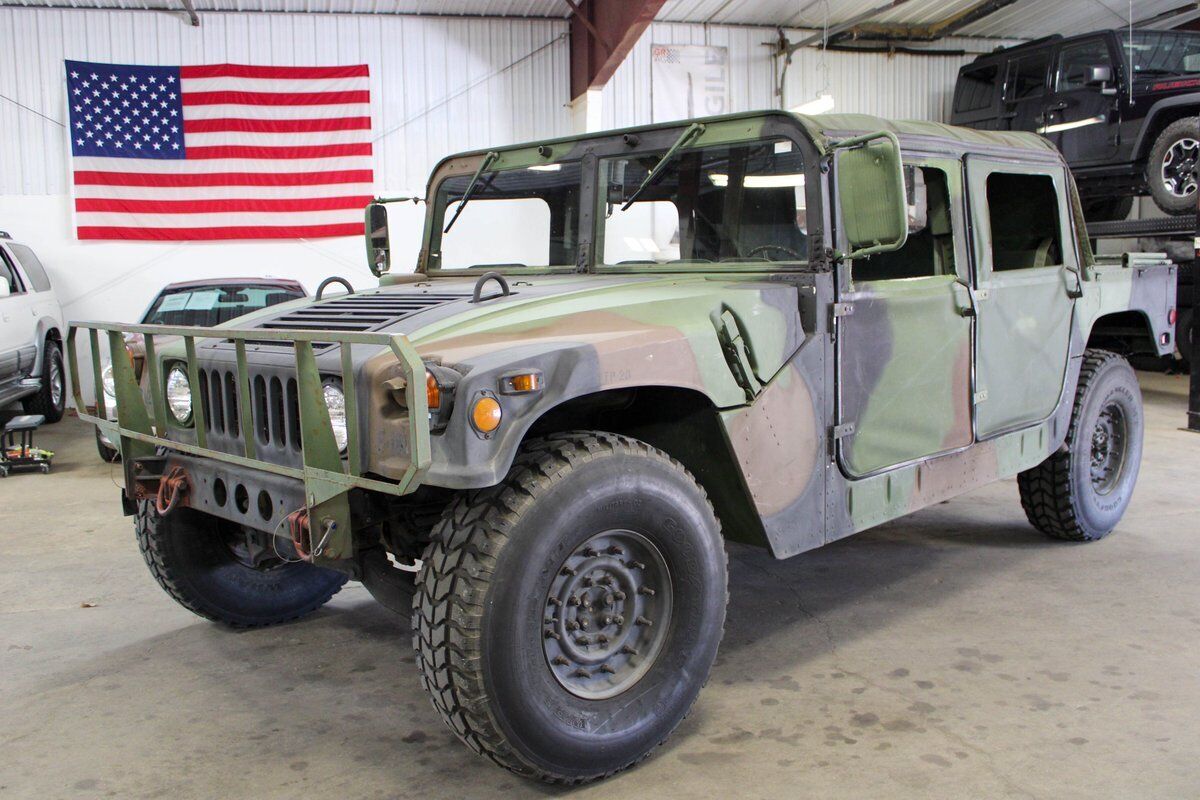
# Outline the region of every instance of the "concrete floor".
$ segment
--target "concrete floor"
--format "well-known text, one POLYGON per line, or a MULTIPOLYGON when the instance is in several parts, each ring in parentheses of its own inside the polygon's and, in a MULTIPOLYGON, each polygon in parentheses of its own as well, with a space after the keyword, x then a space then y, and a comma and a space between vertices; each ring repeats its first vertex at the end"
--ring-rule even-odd
MULTIPOLYGON (((1176 430, 1184 418, 1186 378, 1142 374, 1149 426, 1138 493, 1119 531, 1102 543, 1076 546, 1044 540, 1023 519, 1014 481, 1008 480, 818 551, 780 563, 751 548, 732 549, 732 599, 727 630, 715 672, 692 715, 654 758, 629 774, 572 792, 582 797, 881 797, 1196 798, 1200 790, 1200 436, 1176 430)), ((59 453, 52 476, 21 475, 0 484, 0 797, 254 797, 532 797, 568 793, 518 780, 471 754, 445 730, 419 687, 405 622, 377 606, 358 584, 348 586, 324 611, 296 625, 234 633, 189 615, 158 590, 140 559, 109 468, 98 461, 89 428, 70 418, 47 429, 42 443, 59 453)))

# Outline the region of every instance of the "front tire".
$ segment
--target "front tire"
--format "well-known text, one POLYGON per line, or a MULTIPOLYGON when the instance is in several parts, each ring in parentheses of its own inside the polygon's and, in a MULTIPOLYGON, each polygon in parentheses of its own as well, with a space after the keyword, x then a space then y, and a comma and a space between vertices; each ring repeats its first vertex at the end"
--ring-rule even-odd
POLYGON ((187 508, 179 508, 165 516, 159 516, 149 501, 139 501, 134 523, 139 547, 153 577, 174 600, 197 615, 235 627, 261 627, 300 618, 323 606, 345 583, 348 576, 303 562, 289 562, 262 552, 249 551, 239 526, 187 508))
POLYGON ((111 446, 105 442, 98 428, 95 431, 97 451, 101 459, 107 463, 115 463, 121 461, 121 454, 120 450, 111 446))
POLYGON ((1129 504, 1139 471, 1144 427, 1142 401, 1135 373, 1124 358, 1104 350, 1087 350, 1080 374, 1070 427, 1063 447, 1037 466, 1017 475, 1023 509, 1032 525, 1051 538, 1082 542, 1102 539, 1115 528, 1129 504))
POLYGON ((613 774, 643 759, 672 732, 688 712, 708 676, 722 635, 727 599, 727 564, 718 521, 704 492, 678 462, 642 442, 613 434, 578 432, 528 442, 501 485, 461 494, 446 510, 425 553, 414 600, 413 630, 423 682, 444 721, 468 747, 518 774, 555 783, 579 784, 613 774))
POLYGON ((43 415, 47 423, 54 423, 60 421, 65 413, 66 391, 65 374, 61 345, 52 339, 46 339, 44 349, 41 380, 41 387, 37 393, 24 400, 23 406, 26 413, 43 415))
POLYGON ((1173 122, 1164 129, 1151 148, 1146 171, 1147 184, 1155 204, 1163 211, 1172 215, 1195 214, 1197 210, 1197 164, 1200 157, 1200 117, 1188 117, 1173 122))

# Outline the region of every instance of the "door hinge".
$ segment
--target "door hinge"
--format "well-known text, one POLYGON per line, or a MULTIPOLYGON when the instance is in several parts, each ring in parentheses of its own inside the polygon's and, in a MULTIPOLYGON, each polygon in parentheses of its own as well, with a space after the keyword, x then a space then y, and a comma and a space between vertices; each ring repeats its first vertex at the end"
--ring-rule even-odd
POLYGON ((853 303, 843 302, 831 304, 830 309, 829 332, 832 338, 837 319, 853 315, 854 311, 853 303))
POLYGON ((974 393, 973 398, 974 403, 978 404, 987 400, 988 398, 988 390, 981 390, 974 393))
POLYGON ((836 457, 837 444, 840 440, 853 434, 855 430, 855 424, 851 422, 830 427, 828 434, 828 452, 831 459, 836 457))

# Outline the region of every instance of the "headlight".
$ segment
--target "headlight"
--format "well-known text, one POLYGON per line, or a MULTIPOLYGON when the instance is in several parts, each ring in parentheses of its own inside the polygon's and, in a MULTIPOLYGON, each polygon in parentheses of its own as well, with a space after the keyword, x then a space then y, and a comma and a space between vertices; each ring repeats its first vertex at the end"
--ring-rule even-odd
POLYGON ((187 424, 192 416, 192 403, 190 383, 183 365, 176 365, 169 370, 166 386, 166 395, 167 403, 174 418, 181 424, 187 424))
POLYGON ((104 394, 115 399, 115 381, 113 375, 112 365, 110 364, 105 366, 102 372, 102 383, 104 394))
POLYGON ((330 380, 323 385, 324 400, 327 407, 332 425, 335 441, 340 452, 345 452, 348 442, 348 431, 345 400, 344 394, 340 386, 330 380))

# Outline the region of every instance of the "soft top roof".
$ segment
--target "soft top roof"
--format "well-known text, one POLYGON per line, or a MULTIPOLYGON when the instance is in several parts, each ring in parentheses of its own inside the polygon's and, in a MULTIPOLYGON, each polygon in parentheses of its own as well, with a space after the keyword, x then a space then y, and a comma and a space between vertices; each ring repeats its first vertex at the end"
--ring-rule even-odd
POLYGON ((840 114, 806 115, 795 114, 795 116, 822 148, 827 147, 828 138, 843 138, 847 135, 884 130, 894 133, 899 137, 918 137, 952 142, 960 149, 984 148, 989 149, 999 148, 1032 151, 1042 154, 1058 152, 1050 142, 1037 134, 1015 131, 989 131, 953 126, 936 122, 916 120, 889 120, 865 114, 840 114))

